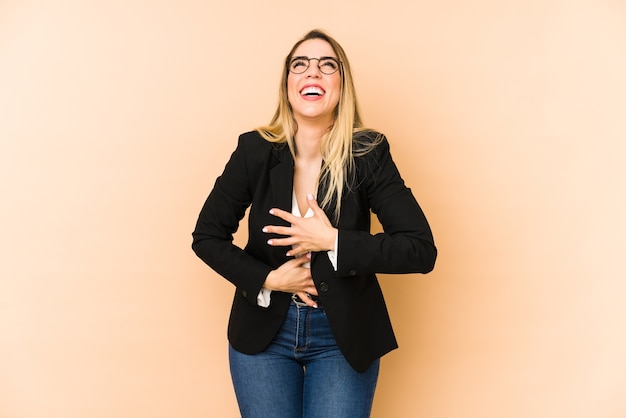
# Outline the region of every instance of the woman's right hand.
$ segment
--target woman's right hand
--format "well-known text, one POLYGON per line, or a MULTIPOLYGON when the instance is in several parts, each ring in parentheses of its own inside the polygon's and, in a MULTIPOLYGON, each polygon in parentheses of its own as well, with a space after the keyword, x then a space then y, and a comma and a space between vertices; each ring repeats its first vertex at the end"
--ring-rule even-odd
POLYGON ((317 295, 318 293, 311 276, 311 270, 307 267, 303 267, 304 264, 309 263, 311 256, 309 252, 304 255, 290 260, 268 274, 263 287, 270 290, 297 294, 308 306, 317 307, 316 303, 308 295, 317 295))

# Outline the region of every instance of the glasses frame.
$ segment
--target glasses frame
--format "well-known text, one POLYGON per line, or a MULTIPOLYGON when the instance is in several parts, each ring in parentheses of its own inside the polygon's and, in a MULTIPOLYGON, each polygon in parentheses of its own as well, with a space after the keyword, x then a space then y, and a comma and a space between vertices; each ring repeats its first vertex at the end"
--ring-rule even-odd
POLYGON ((327 56, 323 56, 318 58, 312 58, 305 56, 295 56, 290 59, 287 63, 287 67, 288 71, 294 74, 302 74, 306 72, 309 68, 312 60, 317 60, 319 64, 317 64, 319 71, 323 74, 327 75, 331 75, 335 73, 340 70, 342 66, 342 62, 338 59, 334 57, 327 56), (326 72, 321 68, 320 63, 323 60, 330 60, 334 61, 337 65, 336 69, 330 73, 326 72), (302 72, 297 72, 292 70, 292 65, 295 60, 303 60, 307 62, 306 68, 302 72))

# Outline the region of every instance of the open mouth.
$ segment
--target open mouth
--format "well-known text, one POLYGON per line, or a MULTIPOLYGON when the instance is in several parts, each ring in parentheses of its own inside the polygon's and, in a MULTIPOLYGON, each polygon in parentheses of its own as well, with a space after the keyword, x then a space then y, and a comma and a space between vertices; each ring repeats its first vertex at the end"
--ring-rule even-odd
POLYGON ((324 96, 325 92, 321 87, 317 86, 310 86, 303 88, 300 92, 301 95, 307 97, 319 97, 324 96))

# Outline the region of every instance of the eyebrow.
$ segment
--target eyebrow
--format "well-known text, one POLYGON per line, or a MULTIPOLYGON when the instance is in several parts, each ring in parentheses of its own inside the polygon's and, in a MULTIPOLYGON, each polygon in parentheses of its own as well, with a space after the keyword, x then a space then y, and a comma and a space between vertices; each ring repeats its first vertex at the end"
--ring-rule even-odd
POLYGON ((329 59, 338 60, 338 58, 337 57, 327 56, 322 56, 318 58, 305 56, 295 56, 291 58, 291 60, 300 59, 320 59, 318 60, 329 59))

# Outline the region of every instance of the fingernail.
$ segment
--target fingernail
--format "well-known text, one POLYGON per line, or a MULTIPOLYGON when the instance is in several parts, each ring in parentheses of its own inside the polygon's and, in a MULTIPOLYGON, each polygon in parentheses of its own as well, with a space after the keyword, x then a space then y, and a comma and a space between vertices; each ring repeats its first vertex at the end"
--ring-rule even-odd
POLYGON ((314 200, 314 196, 312 194, 308 194, 307 196, 308 200, 314 200))
POLYGON ((269 213, 273 215, 274 213, 273 209, 271 209, 270 208, 269 213))
POLYGON ((262 230, 262 232, 268 232, 268 228, 266 227, 265 226, 262 230))
POLYGON ((273 242, 271 239, 267 241, 267 244, 272 245, 273 243, 273 242))

